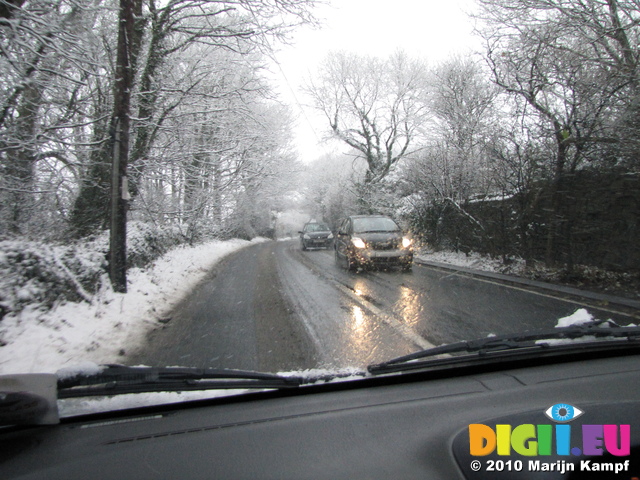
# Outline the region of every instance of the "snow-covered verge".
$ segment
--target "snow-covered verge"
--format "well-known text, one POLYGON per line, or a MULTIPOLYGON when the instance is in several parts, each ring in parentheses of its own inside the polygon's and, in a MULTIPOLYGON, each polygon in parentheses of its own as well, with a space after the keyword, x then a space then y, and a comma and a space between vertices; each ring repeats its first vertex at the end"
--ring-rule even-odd
POLYGON ((615 272, 594 267, 581 265, 576 265, 570 272, 562 268, 550 268, 539 262, 533 262, 529 265, 521 258, 509 258, 506 263, 499 259, 473 252, 468 253, 448 251, 434 251, 427 249, 422 249, 416 255, 416 259, 428 262, 433 262, 446 264, 478 270, 516 276, 551 283, 566 285, 593 291, 607 293, 633 299, 640 299, 640 272, 615 272))
MULTIPOLYGON (((104 288, 110 288, 107 276, 107 257, 109 246, 109 235, 107 231, 93 237, 65 244, 55 244, 18 238, 9 240, 0 241, 0 321, 6 314, 16 314, 26 308, 47 310, 64 301, 78 302, 83 301, 91 302, 94 295, 104 288)), ((127 232, 127 262, 130 267, 144 267, 177 246, 186 242, 185 236, 175 227, 160 227, 137 221, 128 223, 127 232)))
POLYGON ((0 245, 0 269, 10 263, 7 257, 18 251, 31 253, 27 255, 20 253, 19 268, 9 272, 5 269, 0 288, 5 306, 4 315, 0 321, 0 374, 37 372, 52 373, 64 367, 84 362, 117 363, 143 340, 147 331, 161 324, 167 312, 202 279, 214 264, 227 254, 264 239, 250 241, 242 240, 216 241, 192 247, 178 246, 145 267, 131 268, 128 273, 128 290, 126 294, 113 293, 104 279, 103 252, 86 245, 76 247, 73 256, 65 246, 51 247, 35 243, 20 247, 4 242, 0 245), (59 291, 51 291, 61 278, 67 278, 69 284, 61 286, 59 291), (88 286, 91 282, 100 286, 92 291, 88 286))
POLYGON ((462 252, 421 250, 415 257, 419 260, 447 264, 484 271, 517 275, 524 275, 526 266, 524 261, 520 259, 512 259, 509 264, 505 264, 502 260, 473 252, 466 254, 462 252))

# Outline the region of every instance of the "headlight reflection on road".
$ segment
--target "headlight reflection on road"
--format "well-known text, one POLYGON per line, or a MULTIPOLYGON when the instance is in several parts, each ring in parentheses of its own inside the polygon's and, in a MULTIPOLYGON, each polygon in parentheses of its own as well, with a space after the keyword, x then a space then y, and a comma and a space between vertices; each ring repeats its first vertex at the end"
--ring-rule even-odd
POLYGON ((370 355, 372 351, 375 351, 377 346, 372 344, 371 331, 372 325, 364 309, 357 305, 352 305, 350 308, 350 314, 351 318, 349 334, 349 346, 352 351, 362 358, 366 358, 370 355))
POLYGON ((396 307, 405 323, 412 326, 419 323, 420 313, 422 309, 419 294, 415 291, 402 285, 400 288, 400 297, 396 305, 396 307))
POLYGON ((356 295, 365 299, 365 300, 369 298, 370 296, 370 292, 369 290, 366 282, 360 279, 357 279, 353 287, 353 290, 356 295))
MULTIPOLYGON (((349 326, 350 330, 349 334, 351 347, 357 350, 361 355, 368 356, 377 349, 377 345, 372 344, 374 331, 378 328, 379 322, 372 318, 370 313, 364 305, 359 305, 357 302, 349 306, 350 319, 349 326)), ((371 294, 371 291, 365 280, 357 279, 353 285, 352 289, 356 296, 362 299, 363 301, 368 302, 371 294)))
POLYGON ((353 325, 353 329, 357 331, 362 330, 364 326, 365 322, 364 312, 360 306, 354 305, 352 308, 352 316, 354 321, 353 325))

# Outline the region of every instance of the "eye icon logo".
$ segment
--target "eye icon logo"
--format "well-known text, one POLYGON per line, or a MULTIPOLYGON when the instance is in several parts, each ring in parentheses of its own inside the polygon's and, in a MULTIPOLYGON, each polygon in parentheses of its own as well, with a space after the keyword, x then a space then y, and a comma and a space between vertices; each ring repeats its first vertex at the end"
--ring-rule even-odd
POLYGON ((566 423, 571 421, 581 416, 584 412, 576 407, 565 403, 558 403, 548 408, 544 413, 552 420, 556 422, 562 423, 566 423))

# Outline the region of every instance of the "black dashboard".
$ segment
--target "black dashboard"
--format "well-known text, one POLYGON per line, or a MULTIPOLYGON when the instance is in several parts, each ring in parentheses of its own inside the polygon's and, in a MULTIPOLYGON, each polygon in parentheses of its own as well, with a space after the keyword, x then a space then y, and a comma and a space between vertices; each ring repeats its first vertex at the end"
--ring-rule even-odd
POLYGON ((366 479, 607 478, 630 479, 640 476, 638 449, 640 442, 640 355, 578 357, 555 363, 519 365, 513 362, 506 371, 494 368, 461 371, 449 376, 418 373, 306 387, 294 392, 264 392, 242 396, 71 418, 55 426, 13 427, 0 430, 0 478, 5 479, 212 479, 216 478, 277 479, 366 479), (554 424, 543 412, 562 401, 575 406, 585 413, 571 425, 577 433, 582 424, 630 424, 631 452, 625 457, 607 455, 589 460, 588 466, 610 464, 625 471, 580 471, 584 455, 528 457, 517 454, 470 456, 468 429, 469 424, 485 424, 491 428, 498 424, 554 424), (577 470, 566 470, 571 462, 577 470))

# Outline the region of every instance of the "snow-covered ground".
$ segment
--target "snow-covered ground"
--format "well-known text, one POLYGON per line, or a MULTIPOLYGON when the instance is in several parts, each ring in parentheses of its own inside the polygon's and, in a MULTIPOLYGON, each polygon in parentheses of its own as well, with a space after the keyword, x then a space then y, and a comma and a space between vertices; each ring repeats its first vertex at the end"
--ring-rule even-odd
POLYGON ((500 273, 507 273, 517 275, 522 274, 525 268, 525 264, 524 260, 518 259, 514 259, 509 265, 505 265, 501 260, 474 252, 467 254, 462 252, 444 251, 428 251, 424 250, 415 255, 418 260, 447 264, 479 270, 500 273))
POLYGON ((144 269, 135 268, 128 271, 128 293, 120 294, 104 289, 93 297, 91 303, 86 302, 78 303, 68 302, 57 305, 51 310, 28 307, 18 313, 6 315, 0 323, 0 338, 5 345, 0 347, 0 374, 15 373, 52 373, 64 367, 91 362, 98 364, 120 362, 127 352, 139 345, 149 330, 161 324, 164 315, 186 294, 197 284, 217 261, 232 252, 265 239, 257 239, 250 242, 242 240, 216 241, 193 247, 177 247, 144 269))

